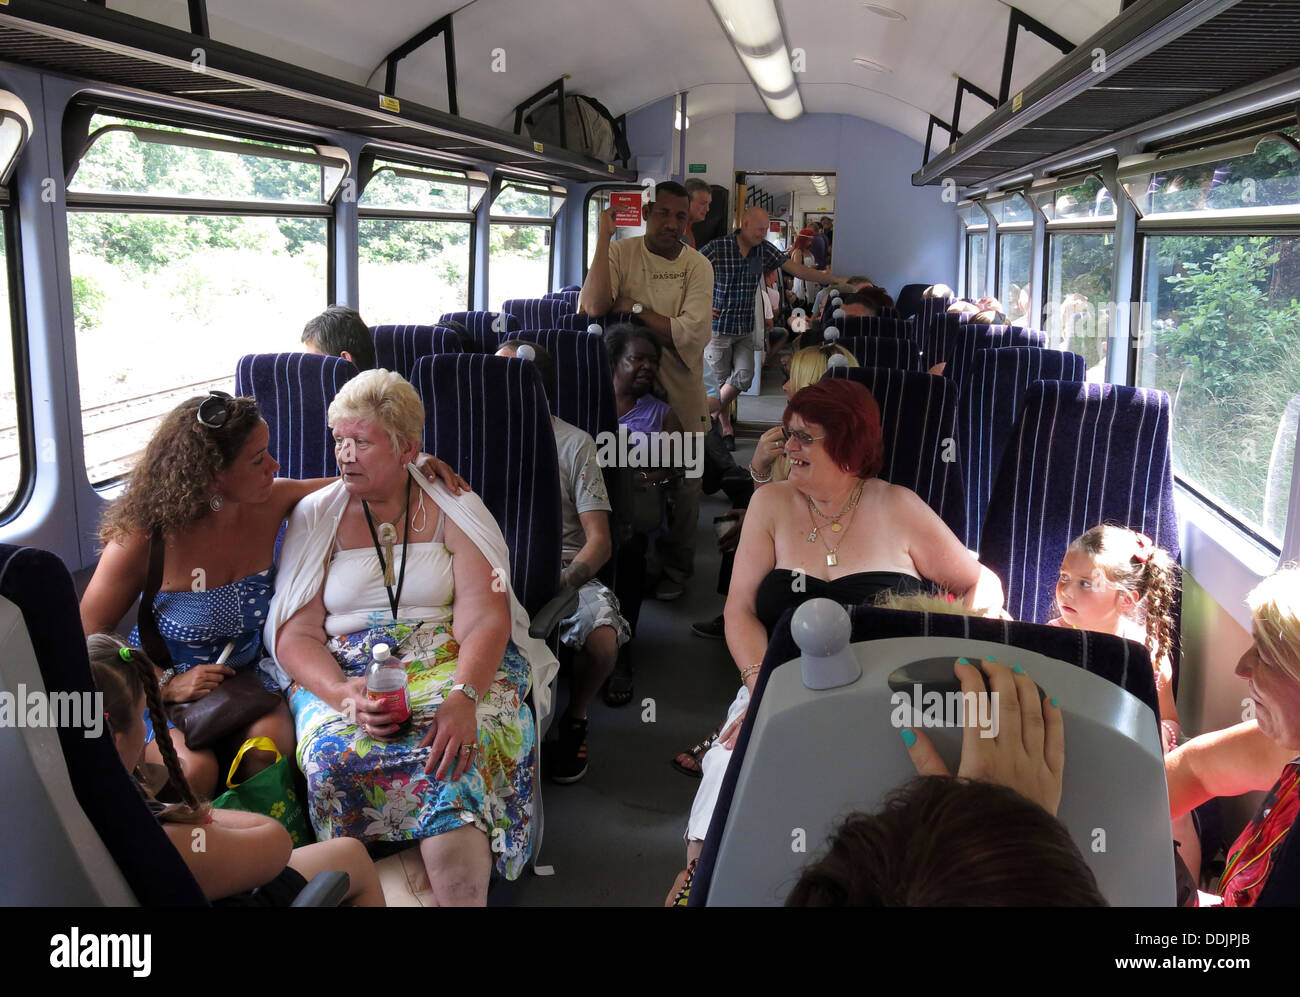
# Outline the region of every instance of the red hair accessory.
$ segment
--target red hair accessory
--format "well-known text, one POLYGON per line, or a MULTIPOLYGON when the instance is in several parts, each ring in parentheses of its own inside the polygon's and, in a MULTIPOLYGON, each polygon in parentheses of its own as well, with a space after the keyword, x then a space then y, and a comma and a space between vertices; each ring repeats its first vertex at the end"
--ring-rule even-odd
POLYGON ((1149 561, 1154 552, 1154 545, 1150 539, 1143 533, 1135 532, 1135 538, 1138 550, 1136 554, 1133 555, 1132 560, 1138 563, 1145 563, 1149 561))
POLYGON ((950 604, 955 602, 955 594, 950 592, 946 594, 946 601, 950 604))

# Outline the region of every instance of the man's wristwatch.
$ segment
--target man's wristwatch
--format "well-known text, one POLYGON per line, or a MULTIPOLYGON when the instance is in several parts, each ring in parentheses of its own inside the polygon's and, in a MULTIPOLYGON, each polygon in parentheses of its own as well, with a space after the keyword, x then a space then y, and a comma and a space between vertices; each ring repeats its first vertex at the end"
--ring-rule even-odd
POLYGON ((449 694, 460 690, 473 703, 477 705, 479 701, 479 692, 472 684, 464 683, 457 683, 450 689, 449 694))
POLYGON ((631 309, 631 313, 635 315, 640 315, 644 309, 644 305, 638 302, 632 305, 631 309))

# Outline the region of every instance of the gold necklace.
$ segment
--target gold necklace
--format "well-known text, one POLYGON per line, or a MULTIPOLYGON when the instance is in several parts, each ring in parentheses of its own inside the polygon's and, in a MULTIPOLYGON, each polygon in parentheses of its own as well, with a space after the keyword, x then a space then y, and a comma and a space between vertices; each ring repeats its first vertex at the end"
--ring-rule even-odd
MULTIPOLYGON (((839 542, 832 549, 822 536, 822 543, 826 550, 826 562, 828 567, 837 566, 837 554, 838 548, 846 537, 848 529, 852 522, 852 516, 861 494, 863 483, 858 484, 846 505, 836 517, 827 517, 832 519, 832 529, 837 532, 843 531, 844 535, 839 538, 839 542), (850 518, 848 523, 842 527, 837 521, 847 514, 850 518)), ((808 500, 810 519, 813 523, 813 530, 808 539, 811 543, 817 538, 819 528, 813 516, 815 506, 810 497, 805 496, 808 500)))
POLYGON ((844 506, 837 515, 831 516, 820 513, 810 495, 805 495, 813 528, 807 539, 808 543, 813 543, 817 540, 821 527, 817 524, 814 514, 821 515, 830 521, 830 528, 833 533, 840 533, 844 528, 840 523, 841 519, 855 508, 860 498, 863 487, 863 482, 860 483, 853 489, 844 506))

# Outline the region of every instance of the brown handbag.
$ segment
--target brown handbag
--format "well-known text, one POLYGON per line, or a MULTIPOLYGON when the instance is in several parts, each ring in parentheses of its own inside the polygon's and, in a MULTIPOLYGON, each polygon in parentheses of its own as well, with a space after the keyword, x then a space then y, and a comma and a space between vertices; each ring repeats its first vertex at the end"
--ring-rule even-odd
MULTIPOLYGON (((231 734, 245 729, 252 723, 278 706, 282 698, 264 687, 255 669, 250 668, 228 677, 203 697, 191 702, 171 704, 167 708, 170 721, 184 734, 186 745, 191 749, 203 749, 231 734)), ((161 586, 164 552, 161 531, 155 530, 151 538, 149 568, 138 617, 138 629, 142 645, 157 666, 165 670, 174 667, 170 653, 158 629, 152 606, 161 586)))

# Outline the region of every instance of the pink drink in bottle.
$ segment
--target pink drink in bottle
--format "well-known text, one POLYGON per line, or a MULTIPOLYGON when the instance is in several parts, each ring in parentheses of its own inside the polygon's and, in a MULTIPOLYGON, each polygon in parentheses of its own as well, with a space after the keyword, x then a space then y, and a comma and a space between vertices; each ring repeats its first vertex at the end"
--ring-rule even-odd
POLYGON ((373 646, 372 661, 367 673, 367 694, 371 703, 394 715, 396 724, 404 724, 411 716, 406 669, 403 664, 391 655, 389 645, 380 643, 373 646))

